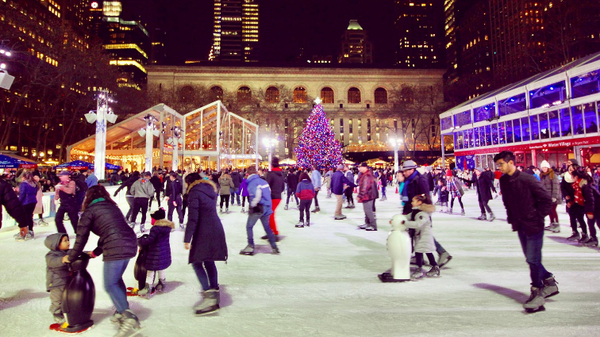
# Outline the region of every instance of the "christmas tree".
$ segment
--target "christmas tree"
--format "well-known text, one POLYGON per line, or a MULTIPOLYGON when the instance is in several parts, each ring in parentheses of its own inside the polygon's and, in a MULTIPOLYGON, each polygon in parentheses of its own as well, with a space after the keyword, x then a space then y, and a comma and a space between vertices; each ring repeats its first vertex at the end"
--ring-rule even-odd
POLYGON ((319 97, 314 101, 317 103, 313 109, 299 138, 298 145, 294 150, 297 160, 297 165, 302 168, 309 168, 314 166, 320 169, 332 167, 343 163, 342 151, 339 142, 335 139, 333 131, 329 125, 329 121, 324 112, 319 97))

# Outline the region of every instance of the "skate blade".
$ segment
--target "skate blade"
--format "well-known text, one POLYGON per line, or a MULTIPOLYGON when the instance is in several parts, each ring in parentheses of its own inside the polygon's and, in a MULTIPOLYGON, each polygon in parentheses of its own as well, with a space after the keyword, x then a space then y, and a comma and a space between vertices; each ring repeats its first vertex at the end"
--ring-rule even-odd
POLYGON ((550 294, 544 297, 547 298, 557 295, 558 293, 559 295, 559 291, 557 291, 555 292, 550 294))
POLYGON ((205 312, 199 311, 200 310, 195 311, 195 316, 199 317, 204 316, 208 316, 217 314, 220 309, 220 307, 217 307, 216 309, 209 311, 205 312))
POLYGON ((529 314, 530 313, 534 313, 542 311, 545 311, 545 307, 543 305, 537 308, 531 309, 525 309, 525 312, 529 314))
POLYGON ((254 255, 254 253, 250 253, 240 252, 240 255, 246 255, 250 256, 254 255))
POLYGON ((123 335, 123 337, 132 337, 137 336, 146 329, 144 327, 140 325, 139 327, 128 332, 127 334, 123 335))

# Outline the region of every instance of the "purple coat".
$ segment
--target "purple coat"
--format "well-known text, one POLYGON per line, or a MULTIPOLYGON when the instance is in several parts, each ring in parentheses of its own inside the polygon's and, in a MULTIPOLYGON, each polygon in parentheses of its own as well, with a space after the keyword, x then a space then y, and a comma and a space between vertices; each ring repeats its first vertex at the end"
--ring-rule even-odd
POLYGON ((242 197, 247 197, 249 196, 248 187, 248 183, 246 178, 245 177, 242 181, 241 186, 240 184, 240 189, 242 197))

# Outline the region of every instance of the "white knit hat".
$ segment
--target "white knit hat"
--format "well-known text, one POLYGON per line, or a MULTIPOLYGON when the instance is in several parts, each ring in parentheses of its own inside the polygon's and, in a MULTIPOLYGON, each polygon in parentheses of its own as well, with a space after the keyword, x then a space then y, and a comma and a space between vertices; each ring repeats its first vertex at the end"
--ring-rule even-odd
POLYGON ((540 165, 540 168, 545 168, 543 167, 550 168, 551 168, 550 164, 547 162, 549 161, 543 160, 540 165))

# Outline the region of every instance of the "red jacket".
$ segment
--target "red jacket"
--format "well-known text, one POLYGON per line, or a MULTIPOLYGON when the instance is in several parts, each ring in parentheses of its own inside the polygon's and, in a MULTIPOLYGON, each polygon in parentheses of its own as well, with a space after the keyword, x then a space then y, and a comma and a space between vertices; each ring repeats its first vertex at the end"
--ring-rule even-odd
POLYGON ((357 196, 357 201, 360 203, 376 199, 377 197, 377 183, 375 178, 373 174, 370 170, 366 170, 368 171, 364 173, 360 176, 358 183, 359 187, 359 192, 357 196))

